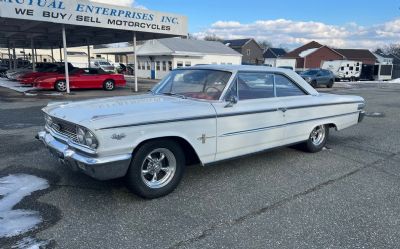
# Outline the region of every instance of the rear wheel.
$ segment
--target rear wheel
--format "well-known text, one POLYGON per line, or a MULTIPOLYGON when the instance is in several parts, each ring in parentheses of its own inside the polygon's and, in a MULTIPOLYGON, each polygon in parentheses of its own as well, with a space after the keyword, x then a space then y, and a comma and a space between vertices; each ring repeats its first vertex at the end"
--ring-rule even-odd
POLYGON ((322 150, 326 144, 329 134, 329 126, 325 125, 321 125, 314 128, 311 133, 308 140, 302 144, 305 151, 309 152, 314 153, 318 152, 322 150))
POLYGON ((113 91, 115 88, 115 84, 113 80, 106 80, 103 84, 103 89, 107 91, 113 91))
POLYGON ((65 80, 59 80, 61 81, 57 81, 55 84, 55 90, 59 92, 65 92, 67 89, 67 84, 65 80))
POLYGON ((162 197, 172 192, 179 184, 184 173, 185 167, 185 157, 180 145, 170 140, 155 140, 146 143, 137 150, 132 161, 127 175, 128 185, 131 191, 144 198, 151 199, 162 197))

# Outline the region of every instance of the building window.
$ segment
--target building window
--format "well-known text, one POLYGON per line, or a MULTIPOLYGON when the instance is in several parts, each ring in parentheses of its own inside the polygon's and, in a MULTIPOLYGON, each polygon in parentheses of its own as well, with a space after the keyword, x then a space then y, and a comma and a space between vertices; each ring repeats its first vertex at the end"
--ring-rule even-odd
POLYGON ((183 67, 183 62, 182 61, 178 61, 177 64, 177 68, 179 68, 183 67))
POLYGON ((139 61, 137 61, 138 67, 137 67, 139 71, 141 68, 141 62, 139 61))
POLYGON ((159 71, 161 70, 160 65, 160 61, 157 61, 156 64, 156 70, 159 71))
POLYGON ((167 71, 167 68, 166 61, 163 61, 162 63, 163 67, 163 71, 167 71))
POLYGON ((147 61, 147 70, 151 70, 151 62, 149 61, 147 61))
POLYGON ((251 50, 249 49, 248 48, 246 52, 247 56, 250 56, 251 54, 251 50))
POLYGON ((96 58, 101 58, 101 55, 96 55, 96 58))
POLYGON ((191 62, 190 61, 186 61, 185 63, 185 67, 190 67, 191 66, 191 62))
POLYGON ((169 71, 172 71, 173 69, 172 65, 172 61, 168 61, 168 67, 169 71))

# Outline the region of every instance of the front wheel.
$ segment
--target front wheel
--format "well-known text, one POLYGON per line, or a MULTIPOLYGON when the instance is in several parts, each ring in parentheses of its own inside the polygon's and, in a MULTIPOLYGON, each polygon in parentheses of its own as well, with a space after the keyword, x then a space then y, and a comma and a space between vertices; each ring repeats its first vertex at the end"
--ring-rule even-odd
POLYGON ((311 133, 308 140, 303 144, 303 148, 308 152, 314 153, 318 152, 322 150, 326 144, 329 134, 329 126, 327 125, 321 125, 314 128, 311 133))
POLYGON ((155 140, 146 143, 137 150, 132 161, 127 175, 128 185, 132 192, 144 198, 151 199, 162 197, 172 192, 179 184, 184 173, 185 165, 185 157, 180 145, 173 141, 167 140, 155 140))
POLYGON ((55 90, 59 92, 65 92, 67 89, 67 84, 65 80, 59 80, 61 81, 57 81, 55 84, 55 90))
POLYGON ((311 83, 311 85, 313 88, 317 88, 317 84, 318 85, 316 81, 314 79, 311 83))
POLYGON ((334 84, 334 80, 330 80, 328 84, 327 83, 327 88, 332 88, 334 84))

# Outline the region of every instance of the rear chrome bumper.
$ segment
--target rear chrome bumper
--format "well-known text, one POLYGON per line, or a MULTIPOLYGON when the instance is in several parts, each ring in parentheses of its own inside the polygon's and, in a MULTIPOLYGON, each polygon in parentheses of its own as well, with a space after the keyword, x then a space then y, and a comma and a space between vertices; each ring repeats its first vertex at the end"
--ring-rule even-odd
POLYGON ((44 145, 48 148, 52 155, 56 157, 62 164, 66 165, 74 171, 79 171, 99 180, 109 180, 125 176, 128 170, 132 156, 131 154, 103 157, 97 157, 83 153, 56 139, 50 133, 43 131, 37 134, 36 138, 44 143, 44 145))

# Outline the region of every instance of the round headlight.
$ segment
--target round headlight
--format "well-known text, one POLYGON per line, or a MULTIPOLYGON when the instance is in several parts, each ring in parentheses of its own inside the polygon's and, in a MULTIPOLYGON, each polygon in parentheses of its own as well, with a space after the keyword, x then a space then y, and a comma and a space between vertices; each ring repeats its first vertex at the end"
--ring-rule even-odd
POLYGON ((97 140, 93 134, 89 131, 87 131, 85 135, 85 141, 86 145, 94 149, 96 149, 98 147, 98 143, 97 140))
POLYGON ((78 127, 77 130, 77 138, 79 143, 85 145, 85 133, 86 133, 84 129, 80 127, 78 127))
POLYGON ((93 149, 96 149, 98 146, 98 142, 94 134, 85 128, 81 127, 78 127, 77 130, 77 138, 79 143, 83 145, 85 145, 93 149))

